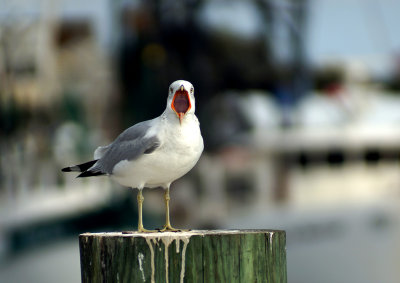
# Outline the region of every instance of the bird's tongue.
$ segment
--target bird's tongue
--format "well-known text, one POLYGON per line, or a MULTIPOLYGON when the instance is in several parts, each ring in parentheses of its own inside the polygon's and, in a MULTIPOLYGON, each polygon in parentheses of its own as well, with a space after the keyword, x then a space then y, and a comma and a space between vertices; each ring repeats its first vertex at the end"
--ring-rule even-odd
POLYGON ((186 113, 188 110, 190 104, 189 103, 188 97, 186 92, 184 91, 177 91, 175 95, 174 102, 173 104, 176 112, 179 113, 186 113))

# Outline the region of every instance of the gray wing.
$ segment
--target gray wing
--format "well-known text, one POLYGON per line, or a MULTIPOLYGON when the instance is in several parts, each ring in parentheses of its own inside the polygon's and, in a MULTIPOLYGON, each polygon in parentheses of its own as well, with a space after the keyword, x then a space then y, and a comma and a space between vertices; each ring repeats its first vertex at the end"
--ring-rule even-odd
POLYGON ((107 149, 104 154, 90 170, 92 172, 100 172, 108 174, 111 174, 115 165, 121 161, 126 160, 134 160, 142 155, 151 153, 160 146, 160 142, 157 136, 149 137, 144 138, 151 125, 151 120, 139 123, 129 128, 119 135, 114 142, 107 146, 107 149))

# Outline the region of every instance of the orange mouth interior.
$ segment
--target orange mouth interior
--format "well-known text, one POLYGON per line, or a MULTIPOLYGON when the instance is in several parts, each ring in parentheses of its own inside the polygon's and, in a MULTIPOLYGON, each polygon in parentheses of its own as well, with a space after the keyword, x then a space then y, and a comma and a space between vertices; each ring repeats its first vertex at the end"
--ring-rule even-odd
POLYGON ((191 105, 189 95, 187 91, 185 90, 177 90, 174 96, 171 104, 171 108, 175 111, 178 116, 181 117, 185 115, 191 108, 191 105))

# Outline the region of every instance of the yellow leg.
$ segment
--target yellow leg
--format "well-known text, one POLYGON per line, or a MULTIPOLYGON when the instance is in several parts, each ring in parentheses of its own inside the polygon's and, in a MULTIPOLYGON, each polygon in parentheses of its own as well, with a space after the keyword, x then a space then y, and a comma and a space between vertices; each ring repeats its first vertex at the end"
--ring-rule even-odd
POLYGON ((144 232, 142 233, 153 232, 158 232, 154 230, 148 230, 143 227, 142 214, 142 209, 144 198, 142 194, 142 189, 139 189, 138 192, 137 196, 138 208, 138 232, 144 232))
POLYGON ((160 230, 160 232, 170 231, 175 232, 181 231, 183 230, 173 228, 170 223, 169 208, 169 202, 170 198, 169 191, 169 187, 165 190, 164 195, 164 197, 166 209, 165 213, 166 215, 166 222, 163 228, 163 229, 160 230))

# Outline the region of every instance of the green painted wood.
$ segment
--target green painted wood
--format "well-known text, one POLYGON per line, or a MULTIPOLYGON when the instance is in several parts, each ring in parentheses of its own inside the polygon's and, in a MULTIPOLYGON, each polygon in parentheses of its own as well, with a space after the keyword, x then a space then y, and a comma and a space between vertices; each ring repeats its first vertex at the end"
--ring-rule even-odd
POLYGON ((220 230, 216 231, 203 231, 152 233, 134 233, 130 234, 114 233, 87 233, 80 235, 79 240, 80 246, 82 283, 108 282, 112 283, 147 282, 199 282, 203 283, 238 282, 245 283, 250 282, 287 283, 286 266, 286 236, 284 231, 260 230, 220 230))

